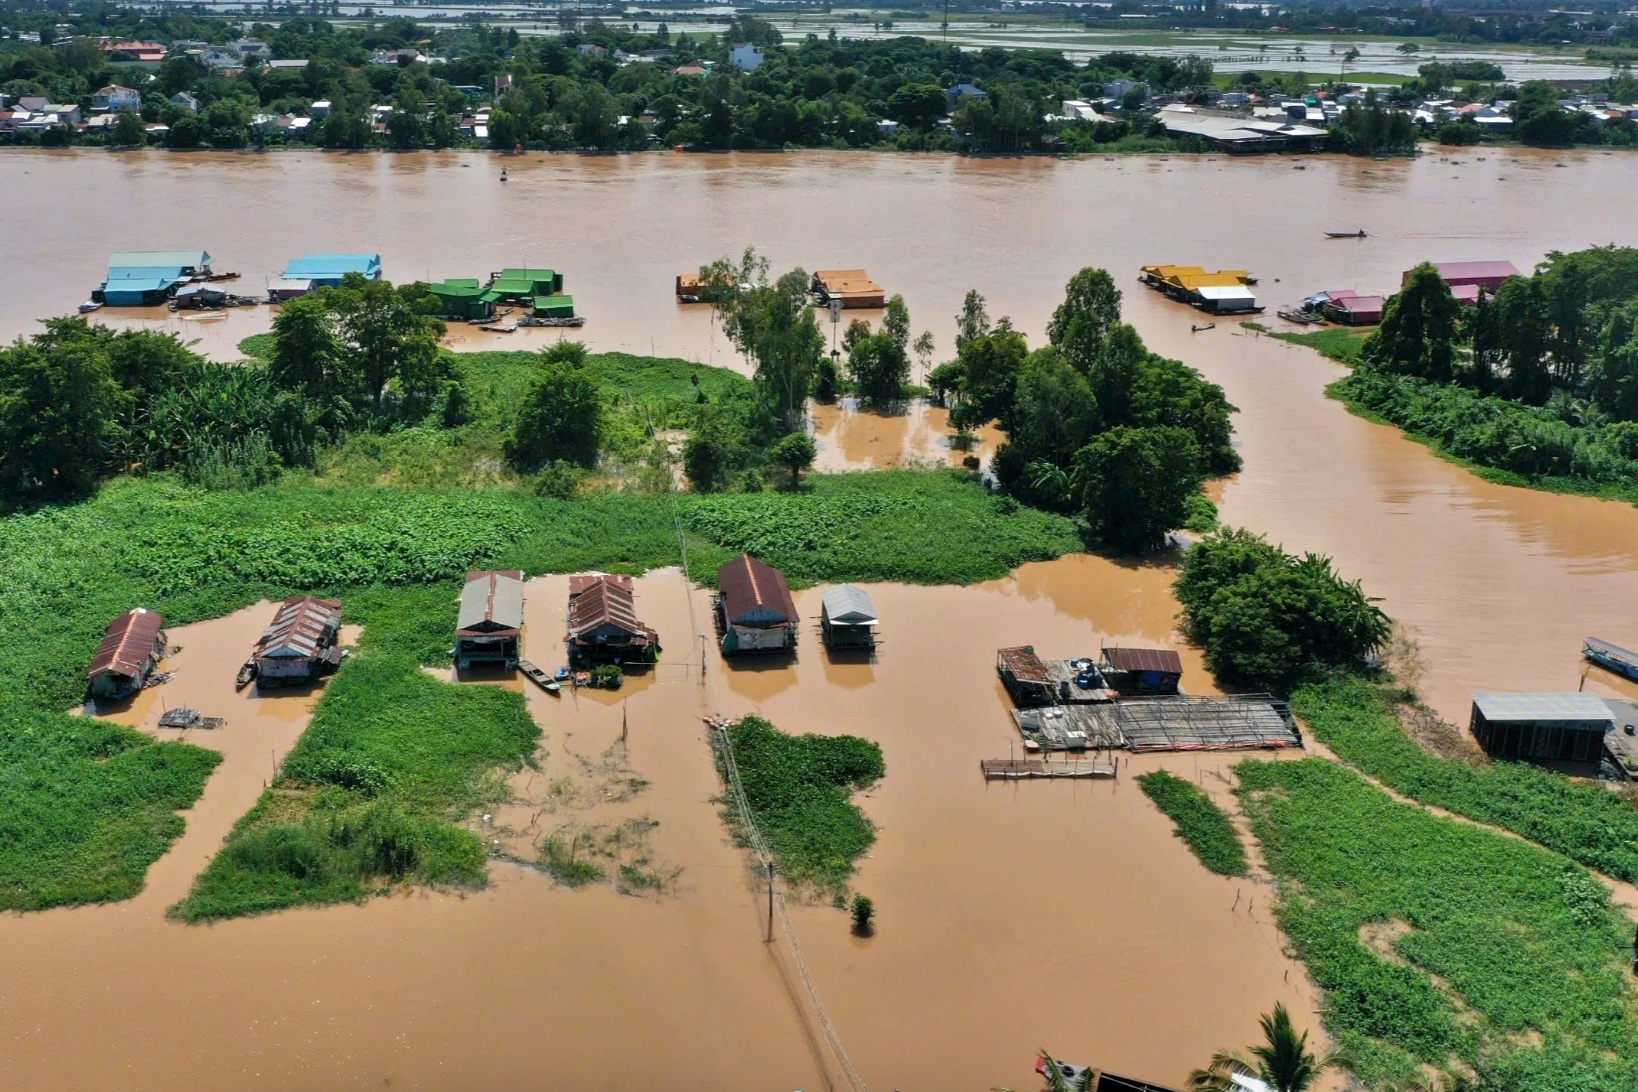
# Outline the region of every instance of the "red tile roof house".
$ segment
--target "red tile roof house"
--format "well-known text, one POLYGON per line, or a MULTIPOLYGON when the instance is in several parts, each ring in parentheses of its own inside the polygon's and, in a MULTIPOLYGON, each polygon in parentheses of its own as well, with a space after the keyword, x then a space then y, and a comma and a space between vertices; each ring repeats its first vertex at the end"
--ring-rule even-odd
MULTIPOLYGON (((1473 262, 1435 263, 1435 267, 1442 279, 1452 288, 1471 285, 1493 293, 1508 279, 1522 274, 1510 261, 1475 261, 1473 262)), ((1402 276, 1402 286, 1409 278, 1411 271, 1406 271, 1402 276)))

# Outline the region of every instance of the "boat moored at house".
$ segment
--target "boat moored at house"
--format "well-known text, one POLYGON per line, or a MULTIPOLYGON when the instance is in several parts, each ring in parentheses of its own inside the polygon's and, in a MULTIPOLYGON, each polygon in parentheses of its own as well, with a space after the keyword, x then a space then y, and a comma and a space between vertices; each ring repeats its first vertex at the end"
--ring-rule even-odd
POLYGON ((280 604, 270 625, 256 642, 250 662, 259 688, 266 689, 281 686, 297 686, 310 683, 339 667, 344 655, 338 644, 342 616, 340 601, 308 596, 295 596, 280 604))

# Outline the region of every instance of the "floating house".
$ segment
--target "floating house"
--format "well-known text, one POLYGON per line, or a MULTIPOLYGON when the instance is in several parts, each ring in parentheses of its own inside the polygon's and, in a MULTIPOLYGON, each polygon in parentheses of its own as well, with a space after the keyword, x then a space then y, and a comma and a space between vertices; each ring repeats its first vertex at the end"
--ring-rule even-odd
POLYGON ((167 643, 162 616, 144 608, 136 608, 120 615, 110 622, 91 662, 88 674, 90 692, 92 696, 117 700, 130 696, 143 688, 165 654, 167 643))
POLYGON ((719 593, 715 601, 718 626, 722 634, 721 649, 724 655, 764 652, 780 652, 795 648, 798 634, 798 617, 789 587, 781 572, 747 555, 742 555, 720 567, 718 573, 719 593))
POLYGON ((314 283, 311 279, 278 277, 268 281, 268 295, 270 303, 281 303, 307 294, 315 289, 314 283))
POLYGON ((1183 669, 1180 655, 1175 650, 1163 649, 1104 647, 1101 653, 1101 669, 1110 686, 1120 693, 1155 694, 1176 694, 1183 669))
POLYGON ((550 296, 561 292, 564 284, 562 275, 553 270, 544 268, 508 268, 492 274, 485 292, 492 302, 531 303, 537 296, 550 296))
POLYGON ((1614 728, 1614 716, 1608 704, 1596 695, 1582 692, 1552 693, 1475 692, 1470 723, 1471 734, 1488 754, 1498 758, 1542 762, 1598 763, 1604 755, 1606 735, 1614 728))
MULTIPOLYGON (((1471 262, 1435 263, 1435 268, 1445 283, 1453 288, 1460 286, 1472 286, 1493 293, 1509 278, 1520 276, 1520 271, 1509 261, 1476 261, 1471 262)), ((1407 282, 1413 270, 1406 270, 1402 276, 1402 285, 1407 282)))
POLYGON ((309 683, 340 665, 343 653, 337 645, 341 623, 341 603, 308 595, 286 599, 279 607, 272 622, 255 644, 251 658, 260 688, 309 683))
POLYGON ((348 273, 356 273, 371 281, 382 277, 382 262, 379 254, 307 254, 290 261, 282 275, 284 280, 309 282, 311 288, 340 286, 348 273))
POLYGON ((828 588, 822 595, 821 629, 825 646, 833 651, 866 650, 874 649, 876 642, 875 628, 879 620, 871 601, 863 589, 851 584, 828 588))
POLYGON ((1256 313, 1262 310, 1249 286, 1256 281, 1246 270, 1220 270, 1210 273, 1200 266, 1146 265, 1140 269, 1140 282, 1173 298, 1212 313, 1256 313))
POLYGON ((843 309, 862 308, 883 308, 886 301, 885 290, 871 279, 865 269, 820 270, 814 273, 810 285, 810 291, 816 295, 820 303, 828 305, 832 300, 839 300, 843 309))
POLYGON ((476 278, 464 279, 452 279, 432 284, 428 288, 440 300, 440 318, 458 321, 479 321, 491 317, 494 312, 494 301, 476 278))
POLYGON ((573 297, 568 295, 536 296, 532 302, 534 315, 539 318, 548 319, 571 319, 575 317, 574 302, 573 297))
POLYGON ((657 633, 638 619, 635 611, 633 579, 628 575, 585 574, 570 577, 566 642, 571 663, 576 666, 593 666, 601 664, 641 665, 652 664, 658 656, 659 644, 657 633))
POLYGON ((111 255, 106 281, 91 296, 93 301, 113 306, 140 306, 161 304, 168 300, 178 288, 196 279, 211 276, 210 255, 202 250, 187 251, 155 251, 117 252, 111 255))
POLYGON ((1373 325, 1380 322, 1386 299, 1379 295, 1364 295, 1345 290, 1335 290, 1316 294, 1303 302, 1333 321, 1347 325, 1373 325))
POLYGON ((1093 661, 1086 657, 1064 660, 1042 660, 1031 646, 1015 646, 999 649, 997 655, 997 673, 1015 704, 1024 709, 1051 704, 1073 705, 1110 702, 1116 696, 1093 661))
POLYGON ((477 665, 497 665, 510 670, 518 665, 523 621, 524 587, 523 574, 520 570, 478 571, 468 573, 461 597, 457 619, 455 656, 458 669, 463 671, 477 665))

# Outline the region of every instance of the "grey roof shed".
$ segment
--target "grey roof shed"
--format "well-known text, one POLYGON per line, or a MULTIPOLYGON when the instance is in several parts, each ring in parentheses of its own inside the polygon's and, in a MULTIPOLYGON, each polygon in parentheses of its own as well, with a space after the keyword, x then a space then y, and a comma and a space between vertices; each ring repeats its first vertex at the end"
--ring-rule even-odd
POLYGON ((875 623, 878 619, 871 600, 863 589, 851 584, 845 584, 826 589, 821 596, 825 616, 833 623, 849 625, 862 625, 875 623))

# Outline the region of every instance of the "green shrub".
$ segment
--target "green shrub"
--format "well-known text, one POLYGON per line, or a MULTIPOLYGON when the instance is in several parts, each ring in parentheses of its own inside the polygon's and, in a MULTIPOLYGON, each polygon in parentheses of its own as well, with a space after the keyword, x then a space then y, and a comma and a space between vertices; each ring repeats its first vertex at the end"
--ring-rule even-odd
POLYGON ((1224 876, 1243 876, 1249 873, 1244 849, 1228 816, 1199 788, 1165 771, 1155 771, 1139 776, 1138 782, 1143 791, 1174 823, 1177 836, 1183 840, 1207 869, 1224 876))
POLYGON ((787 735, 762 718, 748 716, 735 723, 728 731, 753 820, 769 842, 781 871, 793 885, 810 885, 822 891, 842 892, 853 872, 854 863, 875 841, 874 826, 850 800, 852 794, 873 784, 886 774, 879 744, 851 736, 787 735))

